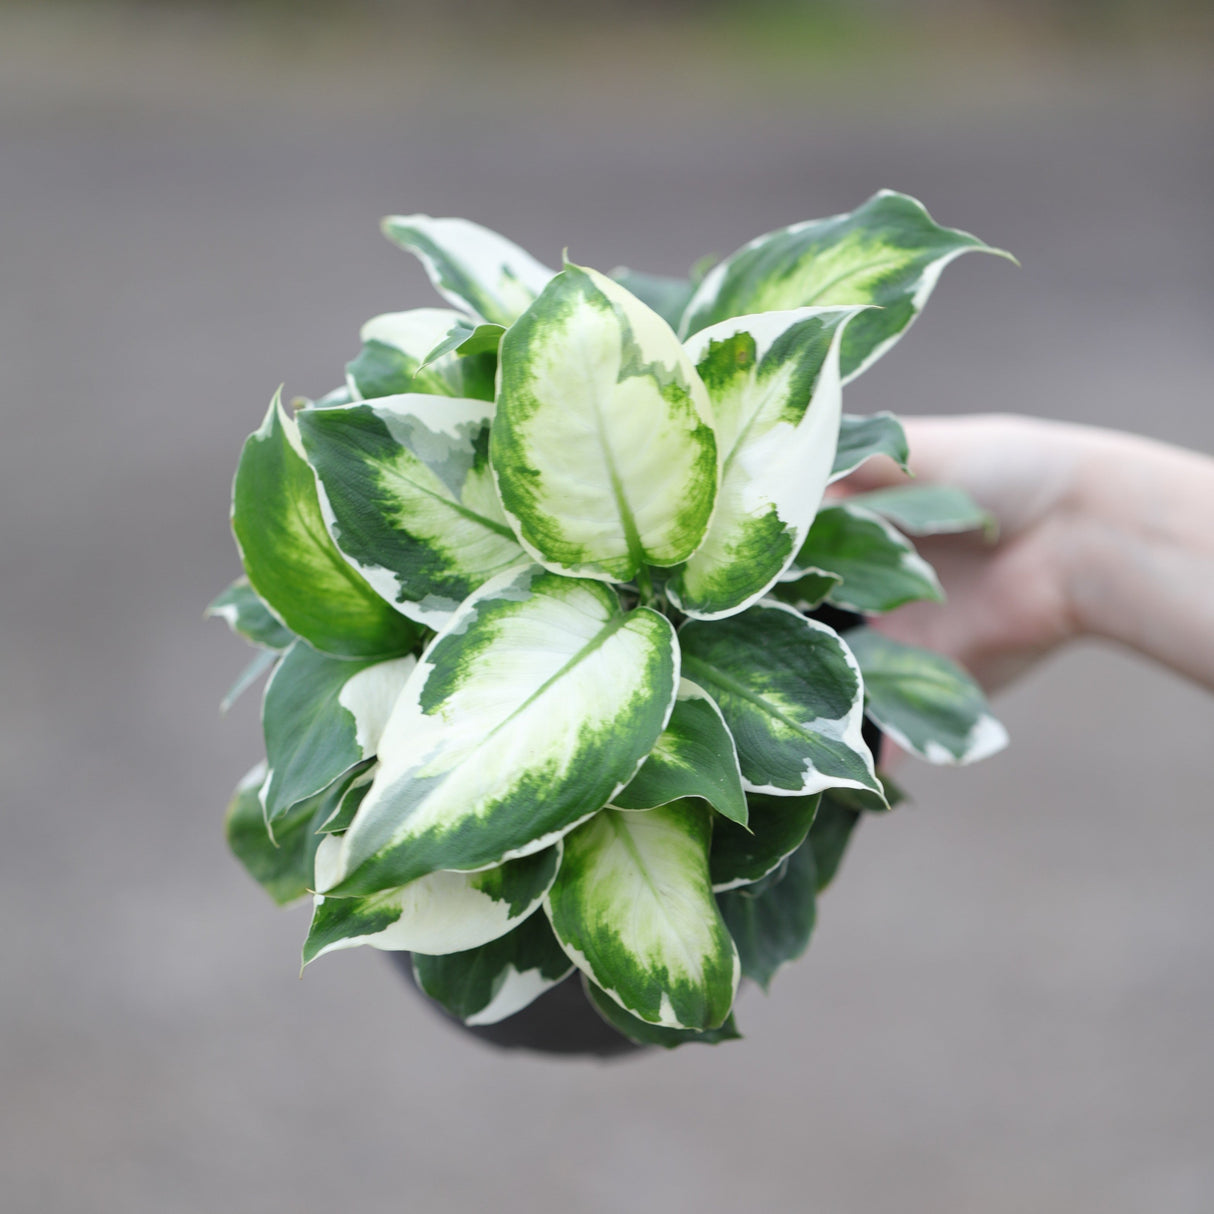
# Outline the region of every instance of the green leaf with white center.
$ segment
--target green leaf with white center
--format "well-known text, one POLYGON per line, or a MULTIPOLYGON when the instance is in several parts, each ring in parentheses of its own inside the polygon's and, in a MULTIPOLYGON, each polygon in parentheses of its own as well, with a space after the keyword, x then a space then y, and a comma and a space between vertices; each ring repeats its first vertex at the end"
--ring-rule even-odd
POLYGON ((849 501, 845 504, 827 507, 819 512, 793 567, 830 570, 843 580, 828 596, 833 604, 864 614, 887 612, 909 602, 923 600, 942 602, 945 594, 933 569, 916 551, 913 544, 882 518, 849 501))
POLYGON ((613 808, 644 811, 683 797, 702 797, 726 818, 745 825, 747 818, 747 802, 742 784, 736 748, 719 708, 705 690, 682 678, 670 721, 632 781, 612 799, 613 808))
POLYGON ((646 1046, 650 1045, 670 1049, 686 1044, 714 1044, 742 1038, 732 1012, 719 1027, 702 1031, 670 1028, 648 1023, 627 1012, 583 974, 581 980, 587 999, 605 1022, 636 1045, 646 1046))
POLYGON ((686 560, 704 539, 716 495, 717 455, 707 391, 668 324, 623 288, 598 272, 569 265, 510 329, 502 342, 497 409, 492 426, 491 457, 505 511, 525 548, 544 566, 571 575, 628 582, 646 565, 671 566, 686 560))
POLYGON ((841 419, 839 435, 830 479, 832 483, 846 476, 870 458, 885 456, 893 460, 904 472, 908 472, 909 449, 904 430, 900 422, 892 413, 882 412, 873 415, 861 416, 844 414, 841 419))
POLYGON ((438 956, 413 953, 413 973, 419 987, 446 1010, 469 1025, 495 1024, 522 1010, 541 995, 568 977, 574 968, 557 941, 544 913, 532 914, 506 935, 474 949, 438 956))
POLYGON ((882 190, 852 212, 796 224, 755 239, 709 272, 689 303, 683 332, 689 335, 730 316, 808 306, 877 305, 848 328, 841 349, 841 373, 846 384, 891 347, 921 311, 946 265, 969 250, 1011 257, 971 235, 937 225, 920 202, 905 195, 882 190))
POLYGON ((493 399, 496 360, 483 349, 465 351, 472 357, 464 357, 458 350, 476 331, 461 314, 448 309, 424 308, 377 316, 363 326, 360 335, 363 345, 358 357, 347 365, 347 378, 353 399, 373 399, 413 392, 464 398, 493 399), (454 330, 462 335, 447 350, 439 351, 454 330))
POLYGON ((735 613, 759 600, 784 572, 803 543, 820 504, 832 467, 841 414, 841 389, 838 371, 839 340, 859 309, 802 309, 728 319, 694 335, 685 346, 709 392, 722 467, 715 511, 701 546, 667 583, 667 592, 680 610, 694 618, 711 619, 735 613))
MULTIPOLYGON (((302 953, 305 965, 327 952, 366 945, 384 950, 417 952, 433 955, 463 952, 500 938, 535 913, 556 875, 561 859, 560 841, 545 850, 477 872, 436 871, 398 888, 384 890, 365 897, 316 896, 311 927, 302 953)), ((340 862, 341 839, 326 833, 317 850, 315 864, 316 887, 329 885, 340 862)))
POLYGON ((892 640, 869 628, 859 628, 848 632, 848 641, 864 674, 868 714, 896 744, 935 764, 963 764, 980 760, 1002 749, 1008 742, 1006 730, 991 714, 982 690, 957 664, 939 654, 892 640))
POLYGON ((267 685, 262 713, 269 770, 261 794, 267 822, 272 824, 300 801, 319 793, 361 761, 375 756, 384 726, 416 662, 412 656, 380 662, 342 660, 318 652, 302 641, 296 641, 284 656, 267 685))
MULTIPOLYGON (((445 337, 424 357, 420 369, 424 371, 432 365, 440 362, 447 355, 454 354, 462 359, 473 355, 490 354, 494 356, 489 365, 491 372, 495 373, 497 352, 505 329, 501 324, 475 323, 462 316, 458 316, 445 337)), ((464 393, 462 395, 480 395, 464 393)))
POLYGON ((418 256, 437 291, 454 306, 487 322, 508 326, 526 309, 553 276, 553 272, 513 242, 482 226, 460 218, 435 218, 425 215, 389 216, 382 223, 384 234, 395 244, 418 256))
POLYGON ((776 870, 805 840, 815 819, 822 794, 803 796, 777 796, 749 793, 750 812, 749 829, 727 822, 717 822, 714 827, 710 859, 710 873, 714 891, 718 892, 753 884, 776 870))
POLYGON ((321 839, 319 823, 333 812, 351 777, 336 782, 318 796, 304 800, 287 812, 276 824, 272 839, 266 824, 259 794, 265 775, 265 766, 263 762, 252 770, 237 788, 225 818, 225 833, 230 849, 252 877, 282 906, 304 896, 312 886, 314 856, 321 839))
POLYGON ((708 872, 708 851, 712 828, 711 811, 700 802, 688 799, 643 812, 603 811, 567 836, 563 863, 545 903, 557 939, 579 969, 626 1010, 646 1022, 672 1028, 703 1030, 720 1027, 731 1009, 738 979, 737 955, 713 899, 708 872))
POLYGON ((891 521, 904 531, 915 536, 958 533, 980 529, 992 534, 995 529, 995 521, 992 515, 981 507, 965 490, 954 486, 921 484, 913 484, 882 489, 856 495, 848 499, 849 504, 862 507, 891 521))
POLYGON ((695 287, 691 280, 650 274, 619 267, 612 271, 610 277, 662 317, 673 329, 677 329, 695 287))
POLYGON ((374 589, 410 618, 437 630, 472 591, 501 570, 529 561, 504 518, 488 461, 489 424, 494 410, 491 402, 411 394, 335 409, 300 412, 298 420, 305 449, 319 481, 321 507, 331 533, 345 556, 374 589))
POLYGON ((363 894, 406 883, 440 868, 470 870, 543 848, 602 807, 630 781, 669 720, 678 684, 678 647, 669 621, 647 607, 624 613, 614 592, 599 582, 564 578, 533 566, 499 575, 470 596, 429 646, 398 702, 380 743, 380 771, 344 839, 338 894, 363 894))
POLYGON ((254 644, 273 650, 283 650, 293 642, 295 636, 270 611, 253 589, 247 578, 241 577, 235 581, 206 607, 206 617, 221 617, 234 632, 254 644))
POLYGON ((389 657, 408 652, 418 640, 418 627, 392 608, 348 563, 329 536, 322 514, 313 473, 304 456, 295 420, 287 415, 277 393, 261 427, 245 442, 233 487, 232 527, 250 584, 276 617, 319 650, 343 657, 389 657))
POLYGON ((793 581, 777 583, 772 589, 773 596, 802 612, 812 611, 828 598, 842 584, 843 578, 838 574, 812 567, 795 570, 800 575, 793 581))
POLYGON ((755 981, 766 990, 780 966, 801 956, 808 946, 816 920, 816 881, 815 852, 807 841, 793 852, 781 879, 755 895, 744 888, 718 894, 718 904, 738 951, 743 975, 755 981))
POLYGON ((848 804, 845 798, 839 796, 833 790, 823 794, 817 818, 809 834, 809 846, 813 849, 818 893, 822 891, 830 884, 837 872, 852 834, 862 815, 862 811, 848 804))
POLYGON ((768 601, 719 622, 688 621, 679 632, 683 671, 715 699, 737 744, 744 785, 748 790, 783 795, 804 795, 834 786, 862 787, 880 791, 872 757, 862 737, 863 693, 859 670, 847 646, 832 629, 782 604, 768 601))

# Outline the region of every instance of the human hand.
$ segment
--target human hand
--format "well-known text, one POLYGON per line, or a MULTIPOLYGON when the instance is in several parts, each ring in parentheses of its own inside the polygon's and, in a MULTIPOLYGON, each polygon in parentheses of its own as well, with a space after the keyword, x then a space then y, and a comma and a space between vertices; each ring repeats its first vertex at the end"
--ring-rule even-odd
MULTIPOLYGON (((947 595, 946 604, 912 603, 875 623, 893 638, 948 654, 971 672, 988 691, 1000 688, 1064 642, 1085 634, 1116 640, 1214 689, 1214 494, 1214 460, 1133 435, 1007 414, 904 419, 911 454, 910 465, 921 483, 960 486, 995 517, 999 530, 994 542, 976 533, 925 538, 916 545, 938 572, 947 595)), ((833 488, 842 496, 905 482, 905 476, 888 460, 872 460, 833 488)))

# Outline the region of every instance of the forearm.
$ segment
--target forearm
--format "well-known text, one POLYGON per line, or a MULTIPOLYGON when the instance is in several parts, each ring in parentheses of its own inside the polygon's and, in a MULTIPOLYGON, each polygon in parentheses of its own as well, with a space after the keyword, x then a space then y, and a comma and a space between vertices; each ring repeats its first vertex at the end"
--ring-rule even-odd
POLYGON ((1125 645, 1209 687, 1214 688, 1214 459, 1134 436, 1109 431, 1087 430, 1071 502, 1069 526, 1060 531, 1059 555, 1060 571, 1079 633, 1097 635, 1125 645))

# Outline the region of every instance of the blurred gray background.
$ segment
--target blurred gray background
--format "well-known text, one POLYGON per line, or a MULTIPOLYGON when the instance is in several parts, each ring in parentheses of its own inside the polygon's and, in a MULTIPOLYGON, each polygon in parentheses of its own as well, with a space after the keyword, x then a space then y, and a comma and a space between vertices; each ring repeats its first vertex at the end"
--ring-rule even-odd
POLYGON ((1206 5, 895 3, 855 5, 446 5, 440 22, 425 4, 0 5, 0 644, 4 843, 0 869, 0 1208, 20 1213, 283 1214, 288 1211, 899 1211, 903 1214, 1198 1214, 1214 1209, 1214 821, 1209 771, 1214 698, 1109 648, 1082 646, 1046 665, 999 702, 1013 747, 972 770, 903 769, 916 804, 860 830, 805 959, 739 1003, 745 1042, 605 1065, 496 1054, 440 1023, 370 949, 336 954, 296 978, 306 911, 277 911, 226 854, 220 824, 229 789, 260 752, 254 695, 221 720, 215 706, 246 654, 202 606, 239 571, 226 520, 237 451, 278 384, 312 396, 338 383, 362 321, 377 312, 435 302, 419 268, 377 235, 378 217, 394 210, 464 215, 503 230, 542 257, 677 273, 772 226, 853 207, 882 185, 919 195, 938 218, 1016 252, 1024 268, 976 257, 950 267, 920 324, 847 395, 850 411, 1012 410, 1127 428, 1208 451, 1214 449, 1214 64, 1206 5))

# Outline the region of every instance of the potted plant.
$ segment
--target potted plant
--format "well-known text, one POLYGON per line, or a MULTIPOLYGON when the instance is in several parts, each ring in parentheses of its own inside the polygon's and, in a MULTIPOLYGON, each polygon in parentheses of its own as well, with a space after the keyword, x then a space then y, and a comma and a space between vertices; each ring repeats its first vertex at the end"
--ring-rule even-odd
POLYGON ((270 669, 262 709, 267 759, 240 783, 226 818, 231 849, 278 903, 311 898, 313 911, 302 960, 362 944, 406 955, 417 985, 450 1015, 500 1041, 558 1049, 721 1041, 738 1035, 732 1012, 740 978, 764 985, 807 947, 817 904, 861 815, 887 810, 897 797, 874 763, 875 729, 930 762, 969 763, 1006 741, 975 683, 944 657, 893 642, 862 620, 915 599, 940 599, 940 584, 906 535, 977 526, 985 519, 965 496, 912 486, 833 501, 827 487, 878 453, 906 464, 906 440, 895 417, 843 414, 841 388, 887 350, 919 313, 945 264, 968 250, 997 252, 970 235, 938 226, 915 200, 885 190, 852 212, 760 236, 693 282, 565 264, 555 272, 501 236, 461 219, 389 217, 387 237, 418 256, 450 308, 420 308, 371 319, 340 389, 289 410, 278 395, 239 458, 231 519, 245 572, 210 608, 261 651, 233 695, 270 669))

